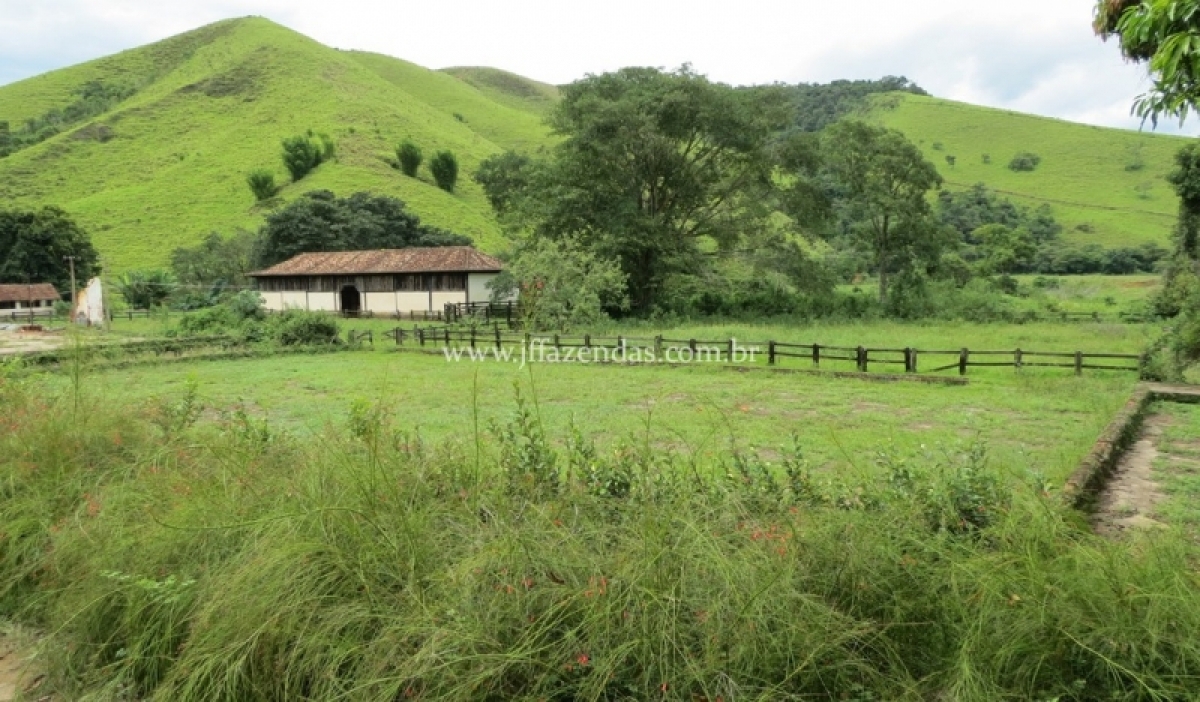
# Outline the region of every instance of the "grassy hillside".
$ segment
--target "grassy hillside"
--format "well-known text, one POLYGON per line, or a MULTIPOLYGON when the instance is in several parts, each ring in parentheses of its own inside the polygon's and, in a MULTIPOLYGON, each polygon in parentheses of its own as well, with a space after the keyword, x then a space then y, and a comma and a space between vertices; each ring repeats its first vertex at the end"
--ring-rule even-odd
POLYGON ((559 98, 559 91, 557 87, 531 80, 522 76, 497 69, 485 67, 453 67, 441 70, 471 85, 497 102, 519 109, 545 114, 552 108, 559 98))
POLYGON ((892 94, 876 98, 870 116, 887 126, 899 129, 922 147, 927 157, 939 167, 948 187, 961 190, 981 181, 1025 205, 1049 204, 1065 226, 1067 240, 1121 247, 1147 241, 1166 243, 1174 222, 1178 200, 1164 177, 1173 168, 1173 155, 1188 141, 1184 138, 1096 127, 909 94, 892 94), (1017 173, 1007 167, 1014 154, 1025 151, 1036 153, 1043 159, 1036 171, 1017 173), (956 166, 950 167, 945 156, 956 156, 956 166), (984 163, 984 154, 990 154, 991 164, 984 163))
POLYGON ((465 80, 379 55, 336 51, 264 19, 252 18, 221 22, 153 45, 0 87, 0 119, 16 123, 70 103, 81 86, 92 80, 137 84, 139 92, 107 113, 0 161, 0 200, 17 205, 60 204, 89 227, 110 271, 163 264, 172 247, 193 243, 209 231, 258 226, 266 210, 255 205, 244 179, 249 170, 265 166, 274 169, 280 182, 288 179, 279 157, 280 139, 310 129, 331 134, 338 143, 338 158, 299 183, 286 187, 280 196, 285 203, 310 189, 325 188, 344 194, 366 189, 401 197, 427 222, 473 237, 483 249, 498 249, 505 243, 481 190, 469 178, 481 159, 506 148, 532 149, 548 138, 538 110, 519 97, 497 102, 498 88, 481 91, 465 80), (429 153, 446 148, 456 153, 460 161, 459 189, 452 196, 436 188, 426 170, 418 180, 405 178, 384 161, 403 138, 411 138, 429 153))

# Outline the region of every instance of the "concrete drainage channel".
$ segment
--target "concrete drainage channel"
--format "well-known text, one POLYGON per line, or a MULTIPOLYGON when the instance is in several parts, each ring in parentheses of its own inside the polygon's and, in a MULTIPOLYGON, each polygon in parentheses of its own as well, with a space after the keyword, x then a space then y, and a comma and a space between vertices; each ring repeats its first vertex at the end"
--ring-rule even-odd
POLYGON ((1064 488, 1064 499, 1073 507, 1089 513, 1094 529, 1101 535, 1115 537, 1128 530, 1161 527, 1160 523, 1153 518, 1155 507, 1166 498, 1152 473, 1155 460, 1159 457, 1158 444, 1167 420, 1163 416, 1152 413, 1155 403, 1164 402, 1200 404, 1200 386, 1181 386, 1147 383, 1138 386, 1128 402, 1106 429, 1064 488))

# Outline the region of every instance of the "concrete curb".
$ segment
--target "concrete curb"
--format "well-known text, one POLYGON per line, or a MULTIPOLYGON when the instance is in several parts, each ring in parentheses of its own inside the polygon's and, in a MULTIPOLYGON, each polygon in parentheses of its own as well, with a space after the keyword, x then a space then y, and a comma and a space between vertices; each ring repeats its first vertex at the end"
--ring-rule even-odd
POLYGON ((1106 428, 1083 461, 1066 482, 1063 491, 1063 498, 1070 507, 1086 511, 1092 507, 1098 493, 1102 491, 1126 452, 1137 442, 1143 426, 1153 404, 1157 402, 1171 402, 1200 404, 1200 386, 1179 386, 1148 383, 1141 383, 1135 389, 1126 405, 1106 428))

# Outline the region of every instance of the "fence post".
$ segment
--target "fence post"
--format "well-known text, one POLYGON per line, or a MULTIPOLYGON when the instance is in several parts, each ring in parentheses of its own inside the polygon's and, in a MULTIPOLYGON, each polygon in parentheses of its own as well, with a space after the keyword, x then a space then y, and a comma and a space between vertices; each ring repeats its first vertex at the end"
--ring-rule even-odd
POLYGON ((1014 356, 1014 360, 1015 368, 1019 371, 1023 366, 1023 351, 1019 348, 1015 350, 1014 356))
POLYGON ((697 351, 697 342, 694 338, 689 340, 689 348, 691 357, 694 361, 697 351))
POLYGON ((860 345, 857 349, 859 371, 864 372, 868 372, 868 352, 866 348, 860 345))
POLYGON ((617 341, 617 350, 621 362, 625 362, 627 357, 626 340, 623 336, 618 336, 617 341))
POLYGON ((476 338, 477 334, 476 327, 472 326, 471 328, 470 343, 472 349, 476 348, 476 338))
POLYGON ((913 351, 911 347, 906 347, 904 350, 905 373, 913 373, 913 351))
POLYGON ((1083 354, 1080 350, 1075 353, 1075 360, 1074 365, 1075 369, 1075 373, 1077 376, 1081 376, 1083 372, 1083 354))
POLYGON ((768 365, 772 366, 776 365, 776 342, 772 340, 768 342, 768 365))
POLYGON ((553 338, 553 344, 556 352, 560 350, 560 336, 556 333, 553 338))
POLYGON ((812 360, 815 368, 820 368, 820 362, 821 354, 820 350, 821 348, 819 344, 814 344, 812 348, 812 360))
POLYGON ((913 348, 911 351, 911 365, 912 369, 911 372, 915 374, 919 374, 919 354, 917 349, 913 348))
POLYGON ((959 365, 959 371, 961 376, 967 375, 967 372, 969 363, 970 353, 967 348, 963 348, 960 352, 959 365))
POLYGON ((421 347, 425 346, 425 330, 418 327, 417 332, 418 340, 421 347))
POLYGON ((661 335, 657 335, 654 340, 654 344, 655 362, 662 362, 662 352, 663 338, 661 335))
POLYGON ((735 350, 735 339, 731 338, 729 342, 728 346, 727 363, 733 363, 735 350))
POLYGON ((585 334, 584 339, 584 348, 590 350, 591 346, 591 334, 585 334))
POLYGON ((444 345, 449 348, 450 345, 450 331, 447 326, 444 331, 444 345))
POLYGON ((500 328, 498 321, 494 328, 495 334, 495 338, 497 350, 500 350, 502 347, 502 342, 500 328))

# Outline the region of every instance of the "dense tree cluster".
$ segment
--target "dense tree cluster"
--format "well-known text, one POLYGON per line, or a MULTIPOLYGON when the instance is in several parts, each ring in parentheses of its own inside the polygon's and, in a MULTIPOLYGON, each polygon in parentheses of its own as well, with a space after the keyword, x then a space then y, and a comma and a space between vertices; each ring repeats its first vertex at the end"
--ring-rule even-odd
POLYGON ((55 207, 45 207, 35 210, 0 210, 0 283, 50 283, 63 293, 70 294, 70 269, 65 257, 74 257, 77 281, 84 282, 99 272, 99 257, 86 231, 64 211, 55 207))
POLYGON ((469 238, 422 224, 419 218, 407 209, 405 203, 395 198, 364 193, 356 193, 348 197, 337 197, 331 192, 322 190, 307 193, 286 207, 269 215, 259 234, 257 246, 257 265, 269 266, 304 252, 381 249, 429 246, 470 245, 469 238))
POLYGON ((867 107, 871 96, 900 92, 920 95, 929 95, 926 91, 905 77, 888 76, 878 80, 839 80, 824 84, 800 84, 783 87, 794 108, 793 122, 796 129, 807 132, 817 132, 846 117, 851 116, 867 107))

